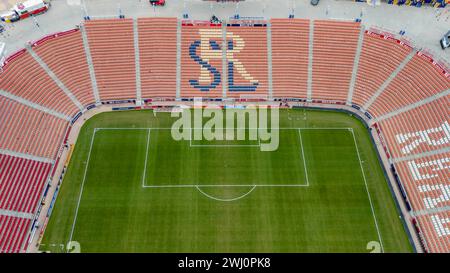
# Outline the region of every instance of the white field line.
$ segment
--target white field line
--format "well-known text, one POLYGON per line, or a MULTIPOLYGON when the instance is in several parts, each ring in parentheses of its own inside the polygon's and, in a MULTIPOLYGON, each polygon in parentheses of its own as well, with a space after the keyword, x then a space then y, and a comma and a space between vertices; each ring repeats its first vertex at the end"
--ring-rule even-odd
MULTIPOLYGON (((262 128, 264 127, 256 128, 241 128, 237 127, 232 129, 242 129, 254 130, 261 129, 282 130, 300 130, 298 129, 305 130, 350 130, 353 128, 349 127, 327 127, 307 128, 299 127, 277 128, 262 128)), ((154 130, 170 130, 173 128, 169 127, 138 127, 132 128, 110 127, 111 128, 104 127, 98 127, 97 130, 149 130, 147 129, 154 130)), ((205 128, 190 128, 190 130, 194 130, 203 129, 205 128)), ((225 129, 229 129, 225 127, 223 128, 214 128, 218 130, 225 129)))
MULTIPOLYGON (((304 155, 302 139, 299 131, 300 138, 300 142, 302 151, 303 163, 305 171, 306 177, 306 184, 262 184, 258 185, 250 184, 240 184, 236 185, 228 184, 223 185, 205 184, 206 185, 198 184, 191 184, 169 185, 145 185, 145 173, 142 183, 142 188, 186 188, 209 187, 248 187, 252 186, 259 187, 309 187, 309 180, 307 172, 306 164, 306 160, 304 155)), ((234 147, 238 146, 243 147, 241 146, 254 147, 259 145, 191 145, 192 137, 192 129, 191 127, 190 142, 190 147, 234 147)), ((284 128, 287 129, 294 129, 301 130, 296 128, 284 128)), ((347 130, 350 128, 340 128, 347 130)), ((147 172, 145 168, 144 173, 147 172)), ((138 129, 141 130, 141 128, 138 129)))
MULTIPOLYGON (((236 145, 228 144, 222 144, 224 145, 216 144, 209 144, 202 145, 196 144, 192 144, 192 132, 190 140, 189 138, 190 143, 190 147, 260 147, 261 143, 260 139, 258 140, 259 144, 234 144, 236 145)), ((272 130, 348 130, 353 128, 324 127, 320 128, 304 128, 299 127, 295 128, 268 128, 272 130)), ((171 127, 167 127, 143 128, 145 127, 139 128, 122 128, 118 127, 114 128, 101 128, 95 128, 98 130, 155 130, 171 130, 171 127)), ((233 128, 236 129, 246 129, 250 130, 267 129, 267 128, 233 128)), ((202 128, 190 128, 191 132, 194 130, 204 129, 202 128)), ((224 128, 215 128, 216 130, 227 129, 226 127, 224 128)))
POLYGON ((375 213, 373 204, 371 196, 369 191, 365 174, 361 160, 361 159, 358 146, 356 140, 356 138, 353 129, 349 130, 351 131, 353 138, 358 157, 361 170, 364 180, 365 186, 373 217, 377 232, 378 236, 380 242, 381 250, 384 254, 384 249, 381 234, 379 228, 377 219, 375 213))
MULTIPOLYGON (((199 184, 191 184, 169 185, 145 185, 145 178, 146 174, 144 172, 144 176, 142 184, 142 188, 184 188, 207 187, 244 187, 255 186, 254 184, 224 185, 217 185, 207 184, 203 185, 199 184)), ((120 127, 100 127, 94 129, 99 130, 171 130, 171 127, 157 127, 153 128, 149 127, 138 127, 134 128, 120 127)), ((276 128, 282 130, 341 130, 352 130, 352 128, 346 127, 322 127, 312 128, 310 127, 306 128, 298 127, 294 128, 291 127, 287 128, 276 128)), ((306 170, 305 169, 306 184, 267 184, 255 185, 258 187, 309 187, 309 178, 306 170)), ((306 160, 304 154, 304 150, 300 132, 299 132, 301 144, 304 167, 307 170, 306 164, 306 160)), ((223 147, 230 147, 243 146, 245 145, 216 145, 223 147)), ((264 128, 243 128, 246 129, 266 129, 264 128)), ((192 138, 191 136, 190 142, 190 146, 196 146, 191 144, 192 138)), ((189 128, 192 129, 204 129, 202 128, 189 128)), ((208 147, 209 146, 203 145, 198 146, 208 147)), ((250 146, 257 146, 255 145, 247 145, 250 146)), ((226 127, 221 129, 227 129, 226 127)), ((240 129, 239 127, 234 129, 240 129)), ((146 156, 148 156, 148 150, 146 156)), ((146 169, 143 171, 146 172, 146 169)))
POLYGON ((95 137, 95 135, 97 131, 95 128, 91 139, 90 147, 86 164, 82 183, 79 195, 76 211, 74 217, 73 223, 70 235, 69 242, 73 241, 72 240, 75 227, 78 213, 79 208, 81 200, 85 182, 87 173, 88 167, 90 160, 91 153, 95 137))
POLYGON ((146 153, 144 165, 144 170, 142 180, 142 186, 145 187, 146 171, 147 167, 148 155, 149 145, 150 139, 150 135, 151 129, 148 129, 147 140, 146 149, 146 153))
POLYGON ((252 186, 261 187, 307 187, 310 185, 304 184, 261 184, 257 185, 253 184, 235 184, 237 185, 229 184, 203 184, 205 185, 199 184, 181 184, 179 185, 145 185, 142 187, 147 188, 185 188, 206 187, 254 187, 252 186))
POLYGON ((218 198, 210 195, 201 190, 199 186, 196 186, 196 189, 201 193, 207 197, 216 201, 228 202, 235 201, 236 201, 245 197, 251 193, 256 187, 256 185, 252 185, 254 186, 246 193, 240 196, 233 198, 228 199, 218 198))
POLYGON ((309 182, 308 173, 306 165, 306 158, 304 152, 303 141, 302 143, 301 129, 298 129, 298 132, 300 140, 301 150, 303 161, 304 168, 306 180, 307 184, 305 185, 309 186, 309 182))
POLYGON ((242 144, 234 144, 236 145, 230 144, 226 144, 222 145, 218 144, 208 144, 204 145, 198 144, 193 144, 195 145, 190 145, 190 147, 260 147, 260 145, 242 144))

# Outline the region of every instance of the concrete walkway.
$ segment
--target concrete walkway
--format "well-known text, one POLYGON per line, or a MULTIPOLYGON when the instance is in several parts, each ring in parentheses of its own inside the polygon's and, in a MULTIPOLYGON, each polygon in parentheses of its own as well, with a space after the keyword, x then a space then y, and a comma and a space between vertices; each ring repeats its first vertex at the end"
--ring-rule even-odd
POLYGON ((312 100, 312 91, 313 71, 313 55, 314 55, 313 51, 314 31, 314 22, 312 19, 310 22, 309 28, 308 55, 308 69, 307 90, 307 100, 310 101, 312 100))
POLYGON ((0 149, 0 154, 2 154, 16 157, 33 160, 36 161, 53 164, 55 162, 52 159, 43 157, 36 156, 29 154, 21 153, 4 149, 0 149))
POLYGON ((140 61, 139 40, 139 36, 137 19, 133 19, 133 27, 134 39, 133 41, 135 53, 135 63, 136 83, 136 100, 139 106, 142 100, 141 79, 140 61))
POLYGON ((397 115, 408 111, 413 109, 424 105, 429 103, 446 96, 450 95, 450 89, 447 90, 439 93, 435 95, 414 103, 410 104, 386 114, 375 119, 377 123, 378 122, 384 120, 397 115))
POLYGON ((424 157, 428 157, 430 156, 437 155, 450 152, 450 147, 445 147, 447 148, 444 148, 437 150, 430 151, 418 154, 406 156, 404 157, 400 157, 392 159, 392 163, 396 163, 404 161, 409 161, 417 159, 424 157))
POLYGON ((0 95, 15 101, 22 104, 26 105, 37 110, 45 112, 45 113, 53 115, 57 117, 65 120, 70 121, 71 119, 70 117, 56 111, 48 108, 39 104, 38 104, 17 96, 4 90, 0 90, 0 95))
POLYGON ((8 210, 0 209, 0 215, 5 216, 21 218, 30 219, 31 221, 34 217, 35 216, 31 213, 27 213, 14 211, 8 210))
POLYGON ((22 1, 23 0, 0 0, 0 12, 1 12, 11 9, 13 6, 15 4, 22 1))
POLYGON ((426 215, 439 213, 448 211, 450 210, 450 206, 444 206, 442 207, 437 207, 432 209, 428 209, 424 210, 416 211, 411 212, 411 214, 413 217, 422 216, 426 215))
POLYGON ((353 98, 354 88, 357 76, 358 69, 359 65, 360 57, 362 50, 365 29, 363 25, 361 28, 359 37, 355 56, 354 61, 353 68, 349 89, 347 100, 347 105, 351 105, 353 98))
POLYGON ((400 72, 415 55, 417 51, 413 50, 399 65, 373 95, 366 103, 363 107, 363 109, 368 110, 370 107, 382 93, 397 76, 400 72))
POLYGON ((34 51, 30 46, 27 46, 28 53, 33 57, 36 61, 55 83, 78 108, 82 111, 84 107, 83 106, 73 94, 62 82, 55 74, 39 56, 34 51))
POLYGON ((99 94, 94 67, 89 44, 88 40, 87 33, 84 26, 83 26, 79 29, 81 29, 82 36, 84 48, 86 56, 86 60, 88 65, 91 82, 95 100, 96 104, 100 104, 101 100, 99 94))
POLYGON ((6 42, 8 55, 23 47, 27 41, 34 41, 47 34, 72 29, 82 21, 86 13, 93 18, 100 17, 118 17, 119 11, 128 18, 166 16, 182 18, 184 10, 188 13, 190 19, 207 20, 214 14, 221 19, 228 19, 238 12, 241 17, 287 18, 292 11, 296 18, 325 19, 340 19, 353 20, 359 17, 367 28, 375 26, 398 34, 401 30, 406 31, 405 36, 412 40, 418 48, 427 48, 435 55, 450 61, 450 50, 443 51, 440 47, 439 40, 450 28, 450 19, 445 9, 437 9, 426 6, 419 8, 407 6, 394 6, 383 3, 379 6, 373 7, 365 3, 356 3, 352 1, 338 0, 321 0, 318 6, 311 6, 307 0, 279 0, 275 1, 263 0, 249 0, 239 3, 238 9, 234 3, 208 3, 198 0, 168 0, 165 7, 151 7, 147 0, 51 0, 52 6, 48 12, 33 19, 28 19, 11 24, 6 24, 7 29, 4 35, 0 36, 0 40, 6 42))

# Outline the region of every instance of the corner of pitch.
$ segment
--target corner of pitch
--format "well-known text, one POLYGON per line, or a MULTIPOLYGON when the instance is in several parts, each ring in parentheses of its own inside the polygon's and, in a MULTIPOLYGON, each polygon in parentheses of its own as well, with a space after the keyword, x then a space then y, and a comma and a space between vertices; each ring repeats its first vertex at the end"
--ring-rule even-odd
POLYGON ((202 143, 216 141, 233 141, 238 145, 246 143, 250 141, 257 142, 261 151, 274 151, 278 149, 279 145, 279 109, 277 105, 229 105, 203 104, 201 99, 195 99, 193 107, 183 106, 171 112, 171 117, 178 119, 172 124, 171 131, 172 138, 176 141, 202 141, 202 143))

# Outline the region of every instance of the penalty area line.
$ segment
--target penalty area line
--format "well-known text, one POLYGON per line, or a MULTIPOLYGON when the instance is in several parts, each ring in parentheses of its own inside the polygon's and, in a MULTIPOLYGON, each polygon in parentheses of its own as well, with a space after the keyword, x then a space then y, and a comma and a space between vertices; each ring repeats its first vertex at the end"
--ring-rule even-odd
POLYGON ((142 185, 145 189, 146 186, 145 184, 146 174, 147 165, 148 157, 148 153, 150 138, 150 133, 151 129, 150 128, 146 129, 148 130, 147 136, 146 153, 144 165, 144 168, 142 180, 142 185))
POLYGON ((226 202, 236 201, 245 197, 251 193, 257 187, 256 185, 252 185, 254 186, 246 193, 240 196, 233 198, 218 198, 213 196, 209 194, 208 194, 202 190, 201 190, 199 186, 194 187, 201 193, 208 198, 213 199, 211 200, 226 202))
POLYGON ((306 186, 309 186, 309 182, 308 173, 306 165, 306 160, 304 152, 303 142, 302 140, 301 129, 298 129, 298 132, 300 140, 301 150, 303 161, 304 168, 306 181, 307 182, 306 186))
POLYGON ((252 184, 234 184, 236 185, 230 184, 203 184, 205 185, 199 184, 181 184, 179 185, 146 185, 142 187, 147 188, 185 188, 206 187, 257 187, 309 187, 309 185, 303 184, 262 184, 258 185, 252 184))
MULTIPOLYGON (((269 129, 274 130, 300 130, 298 129, 305 130, 351 130, 354 128, 348 127, 282 127, 276 128, 256 127, 258 128, 252 127, 235 127, 237 128, 232 128, 234 129, 261 130, 265 130, 269 129)), ((103 130, 149 130, 147 129, 156 130, 171 130, 174 128, 170 127, 116 127, 98 127, 94 129, 98 130, 96 131, 103 130)), ((189 130, 202 130, 205 128, 201 127, 200 128, 192 127, 194 128, 189 128, 189 130)), ((215 128, 219 130, 229 129, 226 127, 222 128, 215 128)))

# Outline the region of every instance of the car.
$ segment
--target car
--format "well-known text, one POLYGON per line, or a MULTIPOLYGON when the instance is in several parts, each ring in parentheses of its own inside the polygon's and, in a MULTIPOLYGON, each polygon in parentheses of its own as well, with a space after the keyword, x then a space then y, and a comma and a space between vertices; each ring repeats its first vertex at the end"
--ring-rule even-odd
POLYGON ((7 11, 1 14, 0 15, 1 21, 10 23, 11 22, 15 22, 21 19, 20 18, 20 17, 15 11, 11 10, 12 11, 7 11))
POLYGON ((318 5, 319 1, 320 0, 311 0, 310 3, 310 4, 314 6, 318 5))
POLYGON ((4 32, 5 29, 4 26, 0 25, 0 33, 4 32))
POLYGON ((151 5, 158 6, 164 6, 165 4, 165 0, 149 0, 149 2, 151 5))
POLYGON ((443 50, 444 50, 449 47, 450 47, 450 29, 442 38, 440 41, 441 46, 443 50))
POLYGON ((28 0, 22 3, 18 3, 12 7, 12 9, 1 14, 0 15, 1 20, 9 23, 13 22, 30 17, 44 13, 49 9, 51 5, 47 2, 42 0, 28 0))

